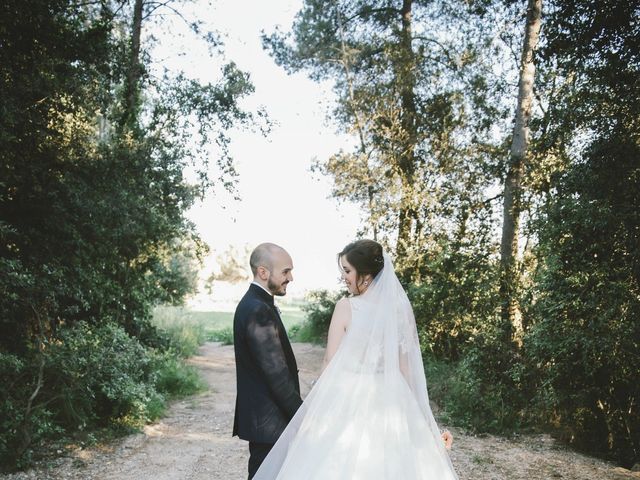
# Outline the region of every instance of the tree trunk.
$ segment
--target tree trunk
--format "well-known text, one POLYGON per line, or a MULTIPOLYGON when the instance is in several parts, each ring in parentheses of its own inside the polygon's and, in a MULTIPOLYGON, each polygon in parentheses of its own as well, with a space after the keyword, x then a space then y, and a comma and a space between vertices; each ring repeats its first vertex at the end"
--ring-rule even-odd
POLYGON ((37 334, 38 340, 39 360, 38 375, 36 385, 27 402, 23 419, 18 429, 19 444, 16 447, 17 458, 20 458, 31 444, 32 440, 32 430, 31 417, 33 410, 33 403, 44 384, 45 348, 45 327, 41 315, 35 307, 31 304, 31 309, 38 323, 38 330, 37 334))
POLYGON ((124 105, 122 119, 122 126, 133 129, 137 118, 139 98, 140 82, 143 70, 140 60, 142 22, 144 0, 135 0, 133 15, 130 52, 125 87, 124 105))
POLYGON ((411 238, 412 222, 415 216, 413 188, 415 169, 416 123, 415 86, 416 81, 414 72, 415 64, 415 57, 412 47, 412 0, 403 0, 402 14, 401 49, 400 61, 397 70, 397 81, 401 91, 401 102, 402 108, 401 119, 402 129, 406 137, 398 163, 401 179, 402 190, 399 214, 397 252, 398 259, 404 257, 411 238))
POLYGON ((528 0, 526 24, 520 66, 518 98, 510 154, 510 161, 504 188, 504 202, 501 250, 500 294, 501 302, 501 316, 506 340, 519 339, 523 329, 517 296, 519 283, 519 277, 516 265, 518 249, 518 236, 522 189, 521 184, 529 141, 529 125, 532 104, 535 67, 533 56, 538 41, 541 23, 542 0, 528 0))

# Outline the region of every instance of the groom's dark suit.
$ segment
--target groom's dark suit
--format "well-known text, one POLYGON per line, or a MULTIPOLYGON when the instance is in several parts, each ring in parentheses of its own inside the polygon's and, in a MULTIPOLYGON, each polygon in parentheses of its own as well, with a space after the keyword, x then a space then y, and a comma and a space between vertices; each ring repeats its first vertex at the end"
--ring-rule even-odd
POLYGON ((271 295, 258 285, 252 284, 237 306, 234 318, 234 346, 236 363, 237 393, 233 433, 242 439, 250 442, 251 457, 249 463, 250 478, 302 403, 296 362, 291 345, 271 295))

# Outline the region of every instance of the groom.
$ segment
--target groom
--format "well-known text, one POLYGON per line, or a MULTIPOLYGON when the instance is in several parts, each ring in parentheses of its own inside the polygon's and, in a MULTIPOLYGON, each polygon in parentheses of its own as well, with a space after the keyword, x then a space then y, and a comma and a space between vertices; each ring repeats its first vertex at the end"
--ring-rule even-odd
POLYGON ((302 403, 296 361, 278 310, 274 303, 274 295, 285 296, 288 283, 292 281, 292 259, 284 249, 272 243, 262 243, 250 255, 250 264, 254 279, 247 292, 237 306, 234 318, 234 346, 236 363, 237 393, 233 435, 249 442, 250 455, 248 469, 251 480, 280 435, 302 403))

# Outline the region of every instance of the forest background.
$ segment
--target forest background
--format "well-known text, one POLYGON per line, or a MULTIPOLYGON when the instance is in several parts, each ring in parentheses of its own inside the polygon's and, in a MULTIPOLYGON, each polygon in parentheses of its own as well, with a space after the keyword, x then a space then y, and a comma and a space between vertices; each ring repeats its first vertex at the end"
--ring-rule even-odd
MULTIPOLYGON (((545 428, 580 449, 632 466, 640 460, 640 124, 640 25, 640 5, 632 1, 558 0, 517 2, 490 0, 305 1, 290 29, 264 33, 263 45, 279 66, 333 86, 336 99, 329 119, 333 127, 353 136, 355 148, 316 160, 314 171, 333 180, 333 197, 362 209, 361 235, 379 240, 391 252, 413 304, 432 392, 446 421, 475 430, 506 433, 545 428)), ((158 328, 151 317, 156 305, 181 303, 195 288, 198 263, 208 249, 185 212, 208 191, 232 192, 239 181, 230 152, 230 131, 242 126, 269 134, 269 114, 241 103, 254 91, 248 75, 222 56, 223 40, 186 14, 187 1, 119 0, 12 0, 0 19, 0 144, 0 456, 3 465, 26 466, 39 443, 66 435, 90 436, 97 427, 134 428, 160 415, 167 398, 197 390, 198 381, 179 359, 193 352, 178 334, 158 328), (179 16, 218 60, 219 82, 208 83, 171 71, 151 75, 150 46, 143 43, 143 29, 169 15, 179 16)), ((308 323, 320 339, 337 294, 321 291, 309 296, 308 323)))

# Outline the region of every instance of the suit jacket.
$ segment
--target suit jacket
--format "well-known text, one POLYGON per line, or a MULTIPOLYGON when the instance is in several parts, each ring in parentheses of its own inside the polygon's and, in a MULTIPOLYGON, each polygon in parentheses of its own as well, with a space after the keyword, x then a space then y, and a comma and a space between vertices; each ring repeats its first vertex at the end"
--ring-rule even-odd
POLYGON ((237 390, 233 435, 238 435, 241 439, 261 443, 275 443, 301 404, 300 390, 297 365, 291 345, 271 295, 257 285, 252 284, 237 306, 234 318, 234 345, 236 364, 237 390))

